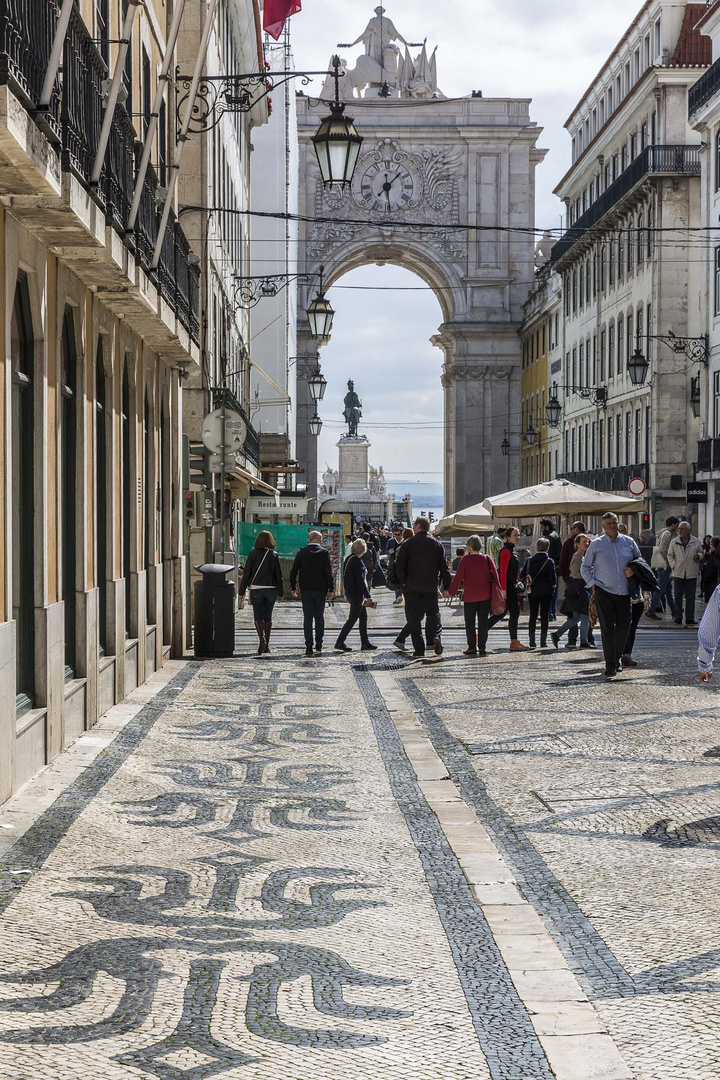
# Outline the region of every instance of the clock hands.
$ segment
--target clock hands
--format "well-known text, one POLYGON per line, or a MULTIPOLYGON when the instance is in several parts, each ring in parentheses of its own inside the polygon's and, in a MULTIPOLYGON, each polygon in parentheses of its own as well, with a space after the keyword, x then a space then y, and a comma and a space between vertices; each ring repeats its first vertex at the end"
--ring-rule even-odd
POLYGON ((390 194, 392 186, 401 175, 400 170, 393 178, 390 182, 388 179, 388 174, 385 172, 385 182, 383 185, 383 190, 385 194, 388 206, 388 211, 391 207, 390 198, 390 194))

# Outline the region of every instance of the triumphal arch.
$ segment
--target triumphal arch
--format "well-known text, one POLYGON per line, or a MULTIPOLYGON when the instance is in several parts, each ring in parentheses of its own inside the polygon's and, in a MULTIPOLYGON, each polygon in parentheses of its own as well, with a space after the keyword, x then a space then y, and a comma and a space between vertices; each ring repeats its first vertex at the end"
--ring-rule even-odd
MULTIPOLYGON (((519 456, 502 457, 503 431, 520 431, 521 356, 518 330, 533 278, 535 169, 546 153, 537 147, 541 130, 530 118, 529 99, 484 97, 479 90, 464 98, 446 98, 439 89, 435 54, 406 40, 381 7, 355 43, 365 49, 354 62, 346 59, 341 45, 341 91, 364 141, 351 187, 341 192, 323 187, 310 138, 326 105, 310 97, 298 95, 297 109, 300 149, 300 216, 299 273, 309 275, 299 297, 298 353, 308 357, 318 350, 303 313, 315 291, 321 266, 326 286, 361 265, 394 263, 413 271, 435 291, 444 319, 432 340, 442 355, 445 431, 444 483, 447 513, 519 484, 519 456)), ((307 432, 309 361, 297 361, 297 456, 305 469, 312 498, 317 474, 317 440, 307 432)), ((335 84, 328 82, 320 97, 332 100, 335 84)))

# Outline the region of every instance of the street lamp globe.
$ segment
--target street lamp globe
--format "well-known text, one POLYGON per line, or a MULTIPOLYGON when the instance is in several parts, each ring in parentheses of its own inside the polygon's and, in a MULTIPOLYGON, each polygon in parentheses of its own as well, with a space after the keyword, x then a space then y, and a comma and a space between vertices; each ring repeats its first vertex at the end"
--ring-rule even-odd
POLYGON ((506 432, 504 438, 501 444, 501 450, 504 457, 509 457, 510 445, 506 432))
POLYGON ((306 312, 311 334, 318 339, 324 339, 329 338, 331 331, 335 312, 321 290, 310 304, 306 312))
POLYGON ((323 399, 327 385, 327 381, 318 369, 308 380, 308 384, 310 395, 313 401, 317 403, 323 399))
POLYGON ((333 188, 337 187, 342 188, 350 184, 354 173, 363 139, 356 130, 353 118, 345 116, 345 104, 339 100, 339 57, 335 56, 332 61, 336 86, 336 100, 330 105, 331 113, 321 121, 317 131, 312 140, 324 185, 333 188))
POLYGON ((309 422, 309 429, 312 436, 319 436, 322 429, 322 420, 316 412, 309 422))
POLYGON ((642 386, 645 382, 649 368, 649 363, 638 345, 628 361, 627 368, 630 379, 633 386, 642 386))
POLYGON ((556 394, 554 392, 549 399, 546 408, 546 413, 548 422, 551 427, 556 428, 559 426, 561 418, 562 410, 560 403, 556 394))

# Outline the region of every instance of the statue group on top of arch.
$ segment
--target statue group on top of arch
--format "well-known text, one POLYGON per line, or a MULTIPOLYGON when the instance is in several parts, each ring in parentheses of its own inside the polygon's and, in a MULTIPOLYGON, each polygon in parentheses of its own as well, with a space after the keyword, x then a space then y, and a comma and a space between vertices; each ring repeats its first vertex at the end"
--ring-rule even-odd
MULTIPOLYGON (((428 57, 426 43, 422 44, 420 53, 413 58, 409 52, 411 45, 398 31, 382 6, 378 6, 363 33, 353 42, 338 47, 352 48, 363 42, 365 52, 358 59, 354 68, 350 69, 345 59, 340 61, 344 75, 339 84, 340 95, 346 100, 356 97, 380 97, 427 99, 445 97, 438 89, 436 50, 428 57), (404 52, 396 45, 397 40, 404 46, 404 52)), ((321 95, 325 99, 334 97, 334 80, 328 76, 321 95)))

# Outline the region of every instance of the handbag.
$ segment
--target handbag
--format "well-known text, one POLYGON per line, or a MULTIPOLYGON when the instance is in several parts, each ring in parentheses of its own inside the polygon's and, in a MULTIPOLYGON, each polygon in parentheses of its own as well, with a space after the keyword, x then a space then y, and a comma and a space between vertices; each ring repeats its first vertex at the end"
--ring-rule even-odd
MULTIPOLYGON (((491 569, 491 587, 490 610, 493 615, 500 616, 504 614, 507 606, 505 594, 497 578, 497 571, 494 575, 491 569)), ((494 569, 494 562, 488 555, 486 557, 494 569)))

